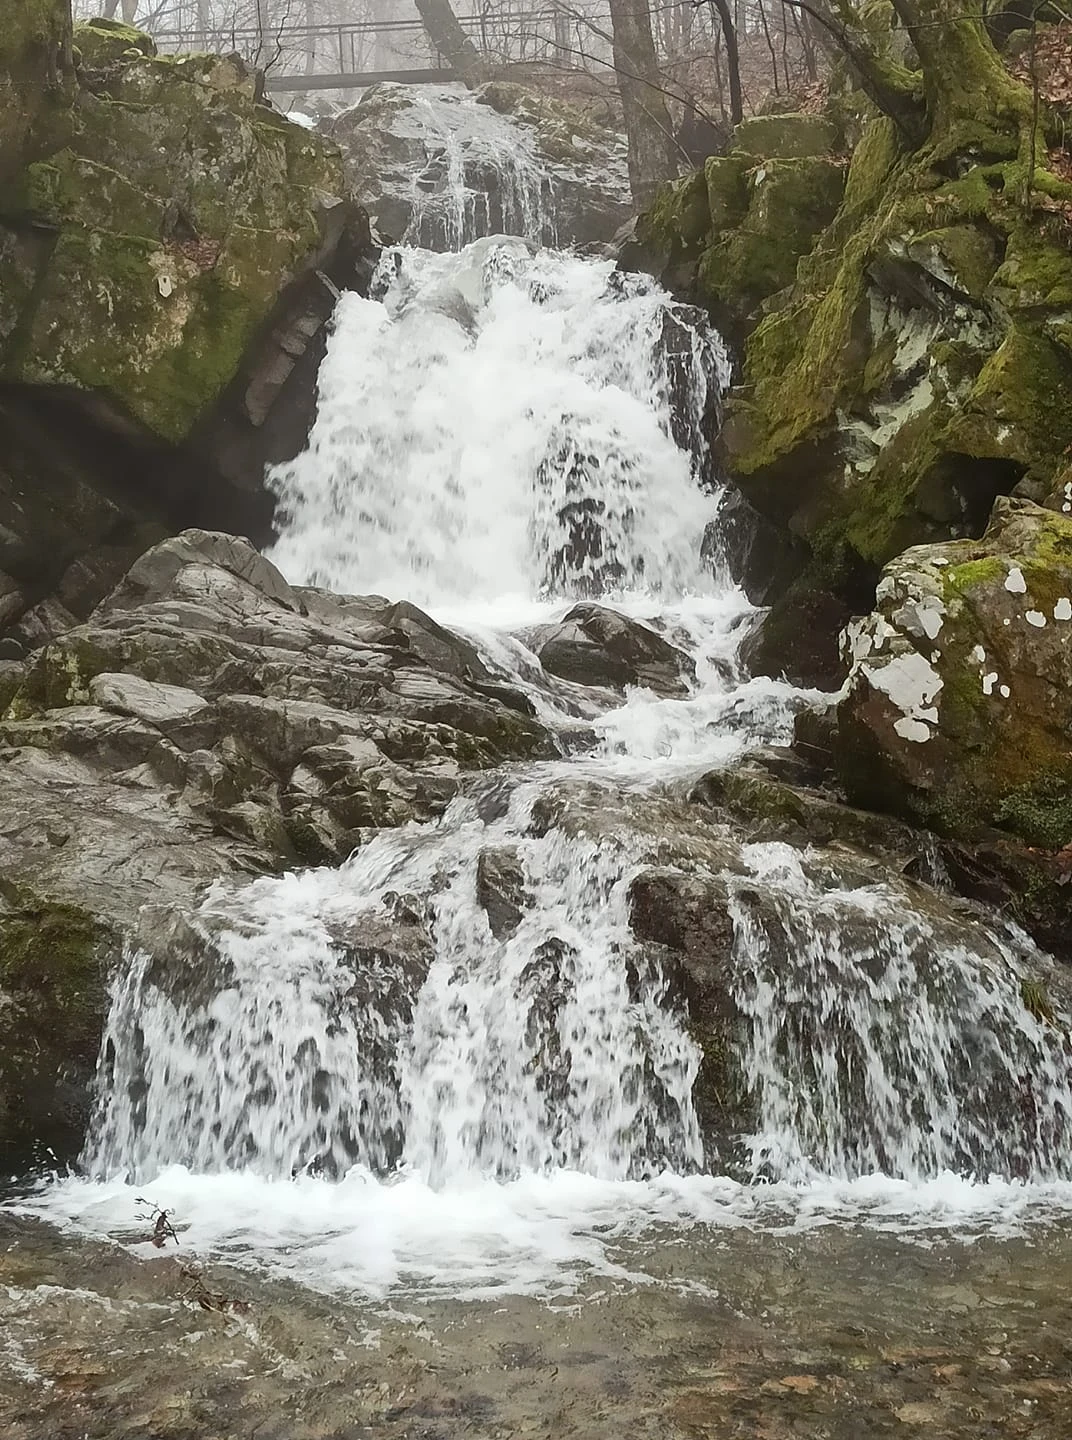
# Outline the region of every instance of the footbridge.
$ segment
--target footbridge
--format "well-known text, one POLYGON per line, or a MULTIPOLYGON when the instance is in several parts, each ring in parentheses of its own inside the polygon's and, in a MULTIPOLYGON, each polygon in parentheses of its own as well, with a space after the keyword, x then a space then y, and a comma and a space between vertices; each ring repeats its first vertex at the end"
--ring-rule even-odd
MULTIPOLYGON (((206 52, 237 53, 252 66, 263 71, 268 92, 302 92, 327 89, 358 90, 386 81, 410 84, 444 84, 457 78, 433 45, 418 18, 315 25, 287 23, 257 26, 200 28, 176 26, 153 28, 153 39, 164 53, 206 52)), ((483 14, 457 17, 490 67, 551 65, 555 68, 581 68, 577 60, 607 46, 599 33, 609 34, 610 16, 551 7, 520 12, 498 7, 483 14)))

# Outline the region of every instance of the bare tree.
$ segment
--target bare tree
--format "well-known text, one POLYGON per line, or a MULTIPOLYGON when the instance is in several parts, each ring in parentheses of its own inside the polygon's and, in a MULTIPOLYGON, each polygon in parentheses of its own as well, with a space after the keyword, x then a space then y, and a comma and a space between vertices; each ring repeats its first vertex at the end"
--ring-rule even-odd
POLYGON ((656 55, 647 0, 609 0, 613 35, 613 59, 626 129, 630 183, 635 204, 642 207, 649 203, 660 183, 673 176, 676 170, 676 148, 656 55))
POLYGON ((730 122, 735 125, 743 119, 743 105, 739 51, 736 27, 730 6, 729 0, 710 0, 712 8, 718 17, 722 38, 725 44, 730 105, 730 122))

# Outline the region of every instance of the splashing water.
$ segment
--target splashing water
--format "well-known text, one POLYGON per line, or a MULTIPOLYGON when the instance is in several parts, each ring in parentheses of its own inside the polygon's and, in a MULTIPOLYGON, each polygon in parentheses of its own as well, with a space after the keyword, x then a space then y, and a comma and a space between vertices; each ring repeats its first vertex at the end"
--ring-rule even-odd
POLYGON ((906 905, 906 896, 882 884, 846 887, 807 873, 799 854, 783 844, 747 847, 750 877, 735 882, 732 904, 738 973, 734 992, 744 1019, 741 1035, 742 1067, 755 1088, 759 1130, 750 1143, 752 1172, 777 1179, 844 1178, 880 1173, 915 1180, 950 1172, 980 1177, 998 1175, 1049 1181, 1069 1176, 1072 1157, 1072 1083, 1067 1026, 1034 1015, 1023 1002, 1021 958, 1032 949, 1026 937, 990 931, 906 905))

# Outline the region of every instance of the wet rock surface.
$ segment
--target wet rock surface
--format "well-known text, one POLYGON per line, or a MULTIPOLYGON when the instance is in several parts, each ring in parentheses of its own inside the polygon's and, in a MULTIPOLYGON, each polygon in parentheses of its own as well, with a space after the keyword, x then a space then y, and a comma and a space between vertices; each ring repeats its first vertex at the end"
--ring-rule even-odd
POLYGON ((522 85, 501 81, 488 83, 472 97, 460 87, 407 87, 386 83, 365 92, 358 104, 329 122, 329 134, 343 149, 351 188, 373 215, 380 233, 392 241, 409 240, 436 248, 452 248, 485 234, 517 234, 563 246, 607 242, 631 214, 623 138, 603 123, 604 118, 522 85))
POLYGON ((1064 1299, 1072 1276, 1072 1239, 1064 1227, 1027 1239, 980 1238, 971 1246, 933 1234, 925 1246, 881 1232, 830 1226, 795 1235, 738 1227, 692 1229, 685 1243, 615 1245, 614 1258, 650 1283, 592 1277, 562 1304, 506 1295, 485 1304, 400 1294, 393 1305, 323 1295, 215 1263, 196 1267, 200 1283, 181 1272, 181 1260, 142 1245, 140 1259, 119 1246, 59 1238, 39 1225, 0 1216, 0 1279, 6 1298, 0 1329, 0 1424, 10 1440, 141 1440, 147 1433, 168 1440, 210 1433, 258 1434, 296 1440, 348 1440, 352 1437, 588 1437, 605 1434, 695 1440, 762 1435, 772 1440, 942 1436, 942 1440, 1066 1440, 1072 1409, 1064 1299), (207 1292, 224 1310, 198 1303, 207 1292))
POLYGON ((589 602, 576 605, 559 623, 531 633, 526 639, 548 673, 583 685, 595 685, 621 689, 629 685, 643 686, 668 697, 688 694, 688 680, 694 676, 694 664, 689 656, 648 626, 608 608, 589 602))
MULTIPOLYGON (((82 1083, 100 1032, 102 967, 147 902, 188 913, 213 879, 342 860, 371 828, 437 816, 457 792, 463 772, 555 753, 554 743, 520 696, 492 683, 469 643, 449 634, 414 607, 293 588, 246 541, 210 532, 189 531, 148 551, 87 624, 71 630, 6 673, 0 735, 0 862, 5 886, 0 928, 5 940, 0 989, 13 1012, 37 1018, 17 1042, 31 1046, 38 1019, 61 1050, 76 1034, 82 1083)), ((0 1088, 15 1110, 41 1066, 24 1064, 7 1041, 0 1049, 0 1088)))

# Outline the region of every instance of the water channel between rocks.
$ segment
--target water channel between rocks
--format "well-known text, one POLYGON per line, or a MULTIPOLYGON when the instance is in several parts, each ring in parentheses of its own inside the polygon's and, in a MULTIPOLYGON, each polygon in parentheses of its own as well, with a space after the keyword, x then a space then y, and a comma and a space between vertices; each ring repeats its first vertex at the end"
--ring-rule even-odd
MULTIPOLYGON (((0 1431, 9 1436, 757 1436, 1072 1436, 1067 1294, 1072 1283, 1072 1100, 1064 1008, 1027 1004, 1025 984, 1049 963, 1014 929, 850 854, 741 843, 688 802, 698 780, 759 746, 788 743, 795 712, 826 700, 741 673, 736 650, 755 612, 726 574, 709 446, 728 369, 721 343, 699 314, 607 262, 464 232, 475 208, 452 196, 458 252, 387 251, 371 298, 343 296, 321 374, 319 413, 306 453, 271 476, 285 518, 272 558, 291 583, 412 602, 471 643, 491 693, 508 693, 556 736, 560 757, 471 776, 438 822, 381 832, 339 867, 214 887, 171 948, 131 947, 115 973, 96 1113, 78 1174, 15 1190, 0 1215, 0 1431), (719 1023, 696 1020, 666 945, 633 934, 637 895, 662 887, 724 908, 734 939, 721 973, 719 1023), (635 620, 650 638, 623 694, 613 660, 635 620), (739 1080, 733 1097, 697 1080, 718 1045, 739 1080), (154 1207, 168 1211, 175 1233, 150 1244, 154 1207)), ((528 183, 520 223, 546 237, 549 188, 528 183)))

